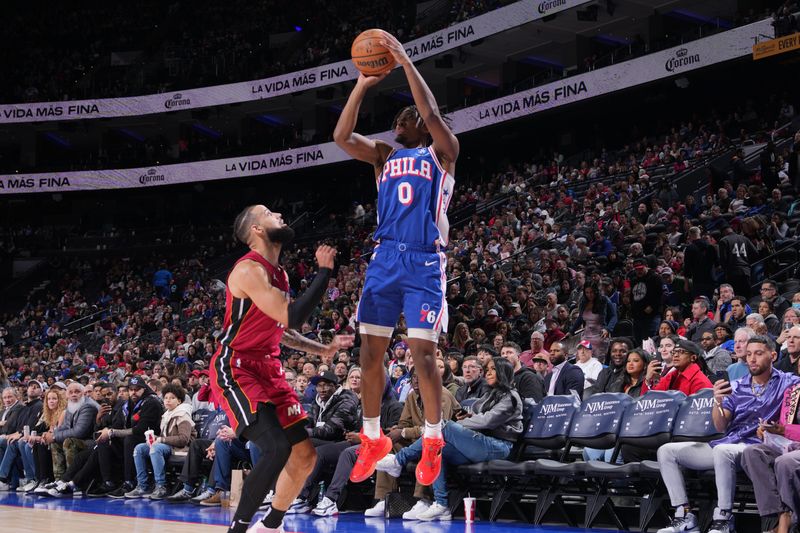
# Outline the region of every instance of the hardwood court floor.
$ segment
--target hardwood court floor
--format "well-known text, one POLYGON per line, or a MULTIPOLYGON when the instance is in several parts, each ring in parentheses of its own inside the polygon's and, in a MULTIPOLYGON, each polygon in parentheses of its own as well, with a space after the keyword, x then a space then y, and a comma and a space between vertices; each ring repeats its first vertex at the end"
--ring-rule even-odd
MULTIPOLYGON (((0 532, 7 533, 225 533, 232 516, 232 510, 216 508, 204 508, 187 505, 171 505, 164 502, 78 498, 72 499, 56 499, 19 495, 12 493, 0 493, 0 532)), ((451 522, 410 522, 399 519, 366 518, 360 513, 344 513, 334 517, 318 518, 311 515, 295 515, 286 517, 284 524, 287 533, 382 533, 386 532, 409 533, 560 533, 565 532, 602 533, 609 530, 587 530, 553 526, 534 527, 520 522, 503 522, 466 524, 458 517, 451 522)))

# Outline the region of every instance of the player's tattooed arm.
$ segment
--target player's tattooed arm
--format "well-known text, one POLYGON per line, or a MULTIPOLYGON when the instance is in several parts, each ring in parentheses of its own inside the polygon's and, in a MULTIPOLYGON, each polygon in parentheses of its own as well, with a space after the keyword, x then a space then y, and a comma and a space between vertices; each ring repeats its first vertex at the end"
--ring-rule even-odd
POLYGON ((304 352, 308 354, 322 355, 327 354, 335 354, 338 350, 350 348, 353 344, 354 340, 354 336, 350 335, 339 335, 335 336, 332 343, 325 345, 307 338, 295 330, 290 329, 286 329, 282 335, 281 344, 293 349, 304 352))
POLYGON ((327 346, 303 336, 298 331, 290 329, 286 329, 283 334, 281 340, 281 344, 295 350, 301 351, 310 354, 315 354, 320 355, 329 349, 327 346))

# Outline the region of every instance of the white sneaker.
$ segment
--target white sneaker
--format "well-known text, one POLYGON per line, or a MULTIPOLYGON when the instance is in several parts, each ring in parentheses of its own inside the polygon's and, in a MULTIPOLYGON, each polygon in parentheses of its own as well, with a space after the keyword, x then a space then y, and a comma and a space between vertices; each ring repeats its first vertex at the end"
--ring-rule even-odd
POLYGON ((436 502, 434 502, 427 510, 418 514, 416 519, 424 521, 448 521, 452 520, 452 516, 448 508, 436 502))
POLYGON ((692 513, 684 514, 683 507, 676 510, 675 516, 668 527, 660 529, 657 533, 699 533, 700 531, 698 526, 697 517, 692 513))
POLYGON ((310 505, 304 500, 297 498, 292 503, 288 510, 286 512, 287 515, 294 514, 307 514, 311 509, 310 505))
POLYGON ((385 513, 385 500, 379 500, 374 507, 366 510, 364 514, 367 517, 383 517, 385 513))
POLYGON ((713 516, 713 520, 707 533, 735 533, 735 528, 734 516, 730 511, 724 512, 717 508, 716 508, 713 516))
POLYGON ((323 497, 323 498, 312 511, 312 515, 313 514, 320 517, 338 515, 339 512, 336 503, 331 500, 327 497, 323 497))
POLYGON ((10 491, 10 486, 8 483, 0 481, 0 492, 6 492, 10 491))
POLYGON ((418 520, 420 514, 427 511, 430 507, 430 503, 423 500, 418 500, 415 504, 409 511, 403 513, 402 518, 405 520, 418 520))
POLYGON ((284 533, 284 529, 283 524, 277 528, 268 528, 264 526, 260 519, 258 520, 247 529, 247 533, 284 533))
POLYGON ((19 490, 26 493, 35 489, 38 484, 39 483, 35 480, 31 480, 26 483, 26 484, 22 486, 19 490))
POLYGON ((385 472, 391 476, 397 478, 401 476, 402 470, 401 465, 397 462, 395 454, 388 454, 382 459, 377 462, 376 466, 376 470, 380 471, 385 472))

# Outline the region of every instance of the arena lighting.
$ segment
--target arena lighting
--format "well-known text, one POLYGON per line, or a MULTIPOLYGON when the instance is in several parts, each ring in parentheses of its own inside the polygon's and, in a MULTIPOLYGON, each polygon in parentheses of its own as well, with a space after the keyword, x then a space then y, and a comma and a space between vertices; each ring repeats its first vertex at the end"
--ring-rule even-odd
POLYGON ((54 143, 59 145, 63 147, 69 148, 71 145, 67 140, 61 137, 55 133, 48 132, 43 135, 54 143))
POLYGON ((695 23, 714 25, 725 29, 729 29, 733 28, 733 23, 719 17, 710 17, 704 16, 686 9, 676 9, 666 13, 666 15, 677 19, 695 23))
POLYGON ((202 133, 211 138, 218 139, 222 137, 222 134, 219 132, 201 124, 192 124, 192 128, 202 133))
POLYGON ((299 32, 303 31, 303 28, 299 26, 294 26, 294 30, 295 32, 299 32))

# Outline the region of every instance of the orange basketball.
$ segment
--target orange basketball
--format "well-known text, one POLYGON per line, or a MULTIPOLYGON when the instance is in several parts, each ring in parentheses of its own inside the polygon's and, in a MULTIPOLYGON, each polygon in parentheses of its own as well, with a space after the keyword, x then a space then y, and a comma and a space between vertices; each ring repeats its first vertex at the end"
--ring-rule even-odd
POLYGON ((360 72, 367 76, 374 76, 382 74, 391 70, 395 65, 395 60, 391 53, 379 42, 383 37, 380 29, 369 29, 358 35, 351 46, 351 55, 353 63, 360 72))

